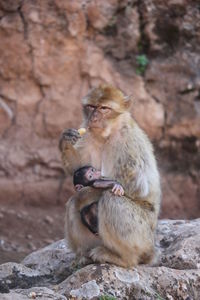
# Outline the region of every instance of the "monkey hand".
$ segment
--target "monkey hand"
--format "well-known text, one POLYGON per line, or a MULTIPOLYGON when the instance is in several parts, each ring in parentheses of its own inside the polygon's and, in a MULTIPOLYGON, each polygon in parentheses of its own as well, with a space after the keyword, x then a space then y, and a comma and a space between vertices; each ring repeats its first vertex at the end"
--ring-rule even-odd
POLYGON ((114 184, 114 187, 112 188, 112 192, 116 195, 119 196, 123 196, 124 194, 124 190, 122 186, 118 183, 114 184))
POLYGON ((61 151, 66 147, 67 147, 68 144, 75 145, 78 139, 82 137, 81 136, 79 132, 77 131, 79 130, 73 129, 65 129, 62 133, 60 137, 59 144, 59 148, 61 151))

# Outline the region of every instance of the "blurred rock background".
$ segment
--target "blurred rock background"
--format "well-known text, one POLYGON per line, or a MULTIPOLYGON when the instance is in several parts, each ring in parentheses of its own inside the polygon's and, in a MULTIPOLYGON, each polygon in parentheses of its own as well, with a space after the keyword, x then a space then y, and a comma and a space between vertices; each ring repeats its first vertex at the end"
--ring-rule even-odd
POLYGON ((70 178, 66 178, 63 172, 58 147, 58 139, 62 129, 70 127, 77 128, 81 121, 81 107, 80 100, 92 86, 107 82, 121 89, 133 98, 132 112, 139 124, 147 132, 154 144, 162 179, 163 201, 161 217, 174 218, 197 218, 200 214, 200 53, 200 2, 193 0, 171 0, 167 1, 153 0, 136 1, 132 0, 41 0, 0 0, 0 188, 0 199, 1 205, 0 216, 2 247, 8 248, 8 239, 16 240, 16 245, 12 248, 15 252, 21 234, 21 244, 27 239, 33 241, 28 247, 32 250, 45 244, 45 239, 55 239, 62 238, 63 226, 64 204, 73 191, 70 178))

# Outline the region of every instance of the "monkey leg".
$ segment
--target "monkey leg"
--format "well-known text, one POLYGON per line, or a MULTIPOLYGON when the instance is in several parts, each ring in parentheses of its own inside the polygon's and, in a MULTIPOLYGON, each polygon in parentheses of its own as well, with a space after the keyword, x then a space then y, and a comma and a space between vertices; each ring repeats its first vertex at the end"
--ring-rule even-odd
POLYGON ((101 244, 101 242, 98 236, 94 234, 83 224, 81 220, 80 209, 79 210, 80 206, 81 199, 76 195, 69 199, 66 205, 65 229, 65 236, 68 244, 71 249, 79 256, 88 256, 88 251, 93 248, 101 244))
POLYGON ((105 192, 101 199, 99 201, 98 208, 99 230, 99 234, 103 244, 103 247, 96 247, 90 251, 90 257, 94 260, 102 263, 107 262, 119 265, 123 267, 132 267, 141 262, 142 257, 148 258, 148 255, 151 256, 154 243, 154 235, 148 223, 148 218, 147 213, 134 203, 129 200, 125 197, 119 197, 115 196, 109 192, 105 192))

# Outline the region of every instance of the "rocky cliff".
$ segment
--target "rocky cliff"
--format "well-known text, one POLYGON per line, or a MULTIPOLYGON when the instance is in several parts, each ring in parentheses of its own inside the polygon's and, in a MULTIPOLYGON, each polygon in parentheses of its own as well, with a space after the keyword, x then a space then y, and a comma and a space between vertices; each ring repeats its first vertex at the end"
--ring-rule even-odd
POLYGON ((105 82, 113 84, 132 96, 133 100, 132 113, 154 142, 163 182, 163 207, 161 216, 196 218, 200 210, 198 199, 200 195, 200 74, 200 7, 198 1, 188 0, 172 0, 168 1, 150 0, 143 1, 127 0, 97 0, 93 1, 87 0, 33 0, 0 0, 0 132, 1 136, 0 151, 0 201, 30 203, 36 205, 63 203, 71 192, 70 180, 64 177, 57 145, 60 132, 67 127, 76 127, 80 124, 81 116, 80 98, 93 86, 105 82))

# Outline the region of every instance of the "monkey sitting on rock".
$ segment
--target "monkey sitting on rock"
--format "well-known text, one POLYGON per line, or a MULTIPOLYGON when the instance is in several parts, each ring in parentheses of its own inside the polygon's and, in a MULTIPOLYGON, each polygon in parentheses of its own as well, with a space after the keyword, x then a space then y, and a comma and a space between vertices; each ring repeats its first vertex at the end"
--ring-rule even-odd
POLYGON ((107 178, 115 179, 123 187, 125 192, 123 196, 116 195, 108 189, 102 189, 89 186, 83 188, 76 192, 68 201, 66 205, 65 234, 69 247, 83 260, 90 259, 94 262, 109 263, 124 267, 133 267, 140 263, 149 263, 154 257, 154 237, 157 224, 161 198, 160 179, 153 148, 147 136, 132 117, 130 111, 131 99, 118 89, 108 85, 101 85, 92 89, 82 100, 83 122, 81 126, 88 129, 82 137, 77 129, 65 129, 61 135, 59 144, 64 167, 67 172, 73 175, 78 168, 89 165, 101 170, 101 174, 107 178), (80 214, 81 209, 94 202, 98 202, 97 218, 98 222, 98 235, 93 234, 83 223, 80 214))

